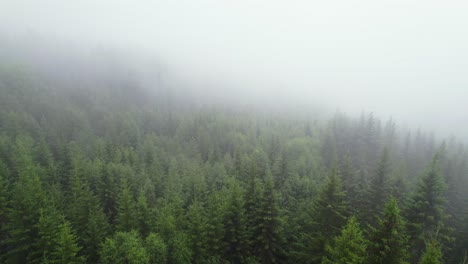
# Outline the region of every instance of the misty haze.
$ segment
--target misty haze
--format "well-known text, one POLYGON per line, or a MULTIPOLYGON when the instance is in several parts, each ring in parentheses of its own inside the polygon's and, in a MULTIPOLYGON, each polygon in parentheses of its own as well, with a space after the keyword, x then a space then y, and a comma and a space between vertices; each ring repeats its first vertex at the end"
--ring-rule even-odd
POLYGON ((461 1, 265 1, 158 0, 152 1, 106 0, 58 1, 0 0, 0 263, 221 263, 404 264, 468 264, 468 15, 468 3, 461 1))

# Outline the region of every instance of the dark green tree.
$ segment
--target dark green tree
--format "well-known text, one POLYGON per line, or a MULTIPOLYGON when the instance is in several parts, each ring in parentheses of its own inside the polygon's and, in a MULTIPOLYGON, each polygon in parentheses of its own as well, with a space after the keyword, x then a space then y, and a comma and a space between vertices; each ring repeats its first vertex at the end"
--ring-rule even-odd
POLYGON ((364 237, 357 221, 355 217, 351 217, 341 231, 341 234, 335 237, 332 242, 330 247, 327 247, 327 252, 321 263, 324 264, 362 264, 366 263, 367 259, 366 247, 368 243, 364 237))
POLYGON ((442 230, 443 230, 444 222, 448 216, 445 212, 446 200, 445 195, 446 189, 446 185, 440 171, 438 164, 438 154, 436 154, 429 165, 419 184, 418 185, 407 211, 408 219, 408 229, 414 252, 412 255, 416 257, 420 256, 424 247, 424 242, 437 234, 442 230))
POLYGON ((190 240, 187 235, 181 232, 176 232, 174 237, 171 238, 169 242, 169 258, 168 262, 170 263, 174 263, 187 264, 191 263, 192 258, 192 254, 190 240))
MULTIPOLYGON (((4 168, 2 163, 0 160, 0 241, 5 241, 6 237, 5 230, 5 226, 7 222, 8 202, 8 192, 7 185, 4 179, 4 174, 2 173, 4 168)), ((0 256, 4 254, 6 250, 7 249, 4 249, 5 244, 4 246, 1 242, 0 245, 0 256)))
POLYGON ((105 242, 102 245, 100 252, 100 262, 104 264, 143 264, 150 263, 150 258, 144 246, 141 238, 135 230, 130 232, 118 232, 111 238, 106 238, 105 242))
POLYGON ((224 253, 225 247, 226 245, 224 241, 225 233, 225 221, 224 223, 225 207, 228 200, 224 190, 220 191, 215 191, 208 196, 205 208, 206 225, 206 244, 207 252, 211 259, 216 263, 214 260, 221 259, 224 253))
POLYGON ((426 247, 420 259, 419 264, 441 264, 442 262, 442 255, 443 257, 442 251, 440 247, 440 244, 435 240, 430 240, 426 243, 426 247))
POLYGON ((346 200, 346 194, 343 188, 339 177, 337 168, 333 167, 325 180, 325 184, 314 201, 310 215, 312 221, 309 225, 305 239, 302 243, 309 246, 308 250, 310 255, 308 259, 314 263, 319 263, 326 249, 329 245, 331 239, 340 232, 341 227, 346 223, 346 217, 348 213, 348 204, 346 200))
POLYGON ((95 204, 90 210, 88 216, 86 228, 82 234, 78 234, 82 240, 83 252, 86 257, 87 255, 87 261, 91 263, 96 263, 99 259, 99 250, 101 245, 105 240, 109 233, 110 227, 107 218, 99 204, 95 204))
POLYGON ((168 258, 167 253, 168 255, 168 250, 166 245, 162 238, 157 234, 153 233, 150 233, 146 238, 144 242, 144 246, 149 256, 149 259, 150 263, 155 264, 166 264, 168 258))
POLYGON ((41 259, 40 262, 49 262, 53 258, 52 253, 55 249, 59 234, 58 227, 62 225, 65 220, 63 215, 53 204, 49 202, 44 207, 40 209, 40 216, 37 224, 38 234, 39 237, 36 243, 37 249, 37 256, 41 259))
POLYGON ((231 262, 229 263, 243 263, 247 255, 248 251, 247 244, 248 246, 248 236, 246 223, 247 223, 244 206, 243 196, 237 183, 234 183, 230 191, 230 195, 227 202, 224 218, 224 241, 226 248, 224 254, 225 258, 231 262))
POLYGON ((85 263, 85 257, 78 255, 81 249, 77 243, 77 237, 72 230, 70 224, 66 221, 59 226, 57 236, 54 241, 54 245, 53 249, 50 254, 47 258, 47 263, 63 263, 78 264, 85 263))
POLYGON ((407 263, 408 255, 408 238, 405 232, 405 223, 402 218, 395 198, 391 197, 384 207, 382 219, 378 219, 377 228, 371 227, 370 235, 370 241, 368 249, 369 253, 369 263, 382 264, 402 264, 407 263))
POLYGON ((384 205, 389 195, 390 191, 388 184, 389 180, 390 166, 390 159, 389 152, 388 148, 384 148, 382 155, 377 167, 375 174, 371 179, 369 186, 369 195, 368 199, 370 211, 366 213, 370 218, 370 223, 374 223, 374 219, 373 215, 377 214, 384 205))
POLYGON ((138 197, 136 205, 136 210, 135 210, 137 215, 136 217, 138 229, 140 233, 141 234, 145 237, 151 232, 152 224, 152 212, 148 205, 146 197, 144 193, 140 192, 138 196, 138 197))
POLYGON ((194 201, 192 205, 189 208, 187 213, 188 233, 189 238, 191 242, 191 246, 192 258, 191 263, 204 263, 208 257, 206 248, 206 244, 207 236, 206 237, 207 222, 203 214, 204 210, 200 202, 194 201))
POLYGON ((271 263, 281 263, 286 260, 287 254, 284 248, 284 244, 285 242, 282 231, 282 222, 281 218, 274 186, 274 182, 271 174, 267 174, 265 181, 265 185, 260 202, 260 207, 258 212, 258 218, 260 235, 255 242, 254 247, 254 251, 257 257, 258 256, 262 263, 270 264, 271 263))
POLYGON ((132 230, 137 228, 137 213, 134 198, 129 186, 125 178, 122 182, 121 192, 118 197, 117 202, 116 228, 119 231, 124 232, 128 232, 132 230))
POLYGON ((4 256, 6 262, 23 263, 32 262, 37 260, 37 248, 35 247, 38 236, 37 224, 40 216, 40 210, 43 206, 46 198, 35 166, 29 162, 25 162, 19 170, 20 172, 19 177, 12 190, 11 198, 9 202, 8 217, 8 222, 5 226, 8 236, 4 243, 9 247, 9 251, 4 256))

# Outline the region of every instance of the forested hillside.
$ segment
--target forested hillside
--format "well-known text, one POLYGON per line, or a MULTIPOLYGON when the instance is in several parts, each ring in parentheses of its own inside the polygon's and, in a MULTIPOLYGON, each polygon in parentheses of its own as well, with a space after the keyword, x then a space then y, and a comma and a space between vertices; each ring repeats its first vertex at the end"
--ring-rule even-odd
POLYGON ((402 129, 392 120, 380 120, 377 115, 365 113, 357 117, 339 113, 326 120, 312 115, 308 117, 231 107, 194 105, 184 98, 173 98, 162 92, 152 92, 130 81, 74 82, 56 81, 17 67, 0 68, 0 250, 2 263, 327 263, 454 263, 467 263, 468 233, 468 148, 454 138, 440 139, 428 132, 402 129))

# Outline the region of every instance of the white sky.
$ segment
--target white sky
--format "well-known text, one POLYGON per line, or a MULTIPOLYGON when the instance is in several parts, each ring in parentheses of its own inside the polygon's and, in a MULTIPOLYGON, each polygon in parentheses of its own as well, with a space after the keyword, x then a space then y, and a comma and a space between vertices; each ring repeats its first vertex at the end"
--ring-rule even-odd
POLYGON ((109 46, 157 55, 169 64, 169 68, 200 86, 206 83, 228 83, 244 93, 248 91, 254 95, 271 97, 291 103, 326 102, 333 107, 352 112, 373 111, 382 116, 392 115, 398 120, 419 126, 461 136, 468 133, 468 1, 395 0, 389 1, 363 0, 297 1, 249 0, 198 0, 127 0, 80 0, 76 1, 56 0, 0 0, 0 31, 12 34, 39 34, 52 39, 64 39, 104 47, 109 46))

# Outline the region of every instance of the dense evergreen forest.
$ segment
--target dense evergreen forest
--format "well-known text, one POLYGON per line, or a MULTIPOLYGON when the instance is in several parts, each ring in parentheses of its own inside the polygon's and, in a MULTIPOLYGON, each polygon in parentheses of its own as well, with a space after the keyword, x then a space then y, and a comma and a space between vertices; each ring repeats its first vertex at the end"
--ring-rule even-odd
POLYGON ((150 91, 131 81, 72 82, 58 81, 15 66, 3 66, 0 70, 0 262, 5 263, 326 263, 454 263, 467 263, 468 229, 468 148, 454 138, 441 139, 428 132, 400 128, 393 120, 381 120, 373 114, 367 113, 354 117, 339 112, 325 120, 315 116, 273 113, 267 111, 195 104, 186 99, 170 96, 157 87, 150 91))

